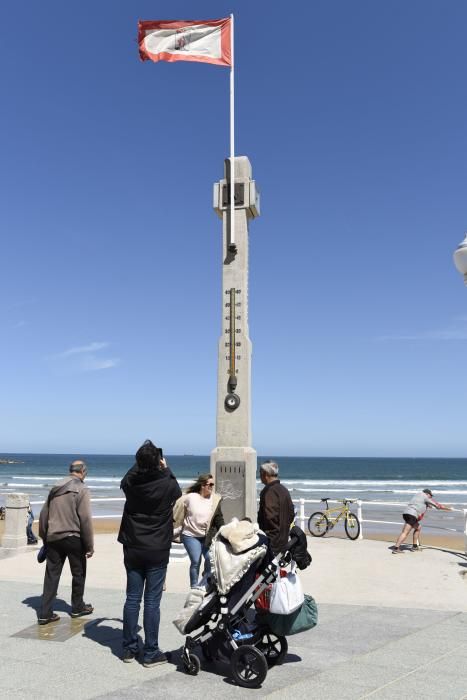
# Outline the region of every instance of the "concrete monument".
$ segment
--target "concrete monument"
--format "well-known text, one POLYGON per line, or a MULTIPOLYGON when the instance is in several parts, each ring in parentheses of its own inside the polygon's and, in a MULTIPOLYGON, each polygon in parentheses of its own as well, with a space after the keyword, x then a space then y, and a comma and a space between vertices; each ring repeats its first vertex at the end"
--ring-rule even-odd
POLYGON ((2 546, 6 549, 15 549, 27 545, 26 529, 29 498, 28 494, 18 493, 11 493, 6 496, 5 511, 5 527, 2 542, 2 546))
POLYGON ((247 157, 235 157, 234 200, 235 204, 234 223, 235 238, 231 237, 230 213, 230 159, 225 160, 224 179, 214 185, 214 209, 223 221, 222 314, 222 331, 218 351, 218 368, 216 448, 211 452, 211 471, 215 477, 217 490, 223 497, 223 511, 226 522, 234 516, 241 518, 247 516, 256 522, 256 479, 257 457, 251 443, 251 344, 248 325, 248 225, 250 220, 259 216, 259 195, 252 177, 251 165, 247 157))

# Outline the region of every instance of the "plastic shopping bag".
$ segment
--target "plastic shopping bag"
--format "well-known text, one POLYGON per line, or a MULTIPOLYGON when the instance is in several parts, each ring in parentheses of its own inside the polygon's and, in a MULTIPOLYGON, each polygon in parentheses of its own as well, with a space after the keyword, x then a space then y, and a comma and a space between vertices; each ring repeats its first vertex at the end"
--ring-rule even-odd
POLYGON ((299 609, 302 605, 304 601, 304 595, 300 581, 295 571, 295 565, 292 563, 291 571, 284 577, 279 577, 273 584, 270 596, 270 612, 276 614, 283 615, 287 615, 299 609))

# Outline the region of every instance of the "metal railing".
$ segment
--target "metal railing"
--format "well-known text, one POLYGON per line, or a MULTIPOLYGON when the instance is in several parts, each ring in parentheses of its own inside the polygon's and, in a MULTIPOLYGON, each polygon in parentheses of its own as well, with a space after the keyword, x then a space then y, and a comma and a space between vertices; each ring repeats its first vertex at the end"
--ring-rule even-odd
MULTIPOLYGON (((357 516, 360 522, 361 527, 358 539, 364 539, 364 523, 380 525, 390 525, 401 526, 401 521, 376 520, 363 517, 363 503, 365 508, 376 506, 383 507, 397 507, 401 512, 407 503, 397 502, 375 501, 362 501, 358 499, 354 501, 357 507, 357 516)), ((309 515, 306 514, 306 504, 316 504, 321 505, 323 501, 316 499, 292 499, 293 503, 298 505, 298 510, 297 517, 299 525, 304 532, 307 532, 307 524, 309 515)), ((467 555, 467 508, 463 509, 454 509, 450 512, 456 512, 463 513, 463 529, 448 528, 438 525, 430 525, 424 524, 424 528, 445 531, 464 535, 464 550, 467 555)), ((101 503, 110 502, 125 502, 125 497, 110 497, 108 498, 91 498, 91 502, 101 503)), ((94 515, 93 517, 97 519, 113 519, 121 517, 118 513, 111 515, 94 515)), ((328 499, 328 503, 335 504, 342 503, 342 499, 338 500, 328 499)), ((42 505, 44 501, 32 501, 31 505, 42 505)))
MULTIPOLYGON (((406 503, 396 502, 374 501, 364 501, 358 499, 354 501, 357 507, 357 516, 360 522, 360 531, 358 539, 363 539, 364 523, 387 525, 395 525, 400 527, 401 523, 399 519, 397 522, 393 521, 368 519, 363 517, 363 502, 366 508, 371 506, 388 507, 396 507, 402 510, 406 505, 406 503)), ((467 555, 467 509, 457 509, 453 508, 452 512, 456 512, 463 513, 463 529, 448 528, 438 525, 424 525, 425 528, 446 531, 453 533, 462 534, 464 537, 464 550, 467 555)), ((305 504, 312 503, 322 505, 322 501, 313 499, 292 499, 293 503, 298 504, 299 507, 297 517, 300 526, 302 530, 307 531, 307 527, 308 517, 305 512, 305 504)), ((328 503, 342 503, 342 500, 334 500, 328 499, 328 503)))

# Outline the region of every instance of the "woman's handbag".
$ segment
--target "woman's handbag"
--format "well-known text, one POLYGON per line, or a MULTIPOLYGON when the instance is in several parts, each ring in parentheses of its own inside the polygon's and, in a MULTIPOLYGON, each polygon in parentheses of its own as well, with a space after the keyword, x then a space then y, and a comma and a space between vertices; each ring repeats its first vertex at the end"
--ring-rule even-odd
POLYGON ((290 570, 285 577, 280 577, 273 583, 270 595, 270 612, 280 615, 287 615, 299 609, 302 605, 304 601, 304 595, 300 581, 295 571, 295 566, 293 563, 290 570))
POLYGON ((316 626, 318 619, 318 611, 316 603, 313 597, 309 595, 305 595, 303 604, 298 610, 288 615, 266 613, 262 618, 262 623, 265 623, 270 629, 272 633, 278 636, 288 636, 309 630, 316 626))
POLYGON ((42 563, 46 560, 47 554, 47 545, 43 544, 39 550, 37 554, 37 559, 38 563, 42 563))

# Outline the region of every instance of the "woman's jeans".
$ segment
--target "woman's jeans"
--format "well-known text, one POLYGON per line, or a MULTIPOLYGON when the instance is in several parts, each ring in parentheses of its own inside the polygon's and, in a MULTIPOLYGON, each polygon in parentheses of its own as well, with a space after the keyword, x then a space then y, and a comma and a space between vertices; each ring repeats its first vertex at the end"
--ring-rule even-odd
POLYGON ((148 567, 144 569, 127 569, 127 579, 126 600, 123 612, 123 650, 138 653, 138 621, 140 606, 144 590, 144 605, 143 620, 144 636, 143 661, 148 661, 153 659, 161 653, 158 644, 158 639, 160 619, 160 604, 166 572, 167 565, 148 567))
POLYGON ((189 571, 190 579, 190 587, 192 588, 197 586, 199 581, 199 573, 202 555, 204 557, 205 565, 204 574, 206 575, 211 573, 210 561, 208 555, 208 548, 205 547, 205 538, 200 538, 184 535, 182 533, 182 541, 189 556, 191 562, 189 571))

